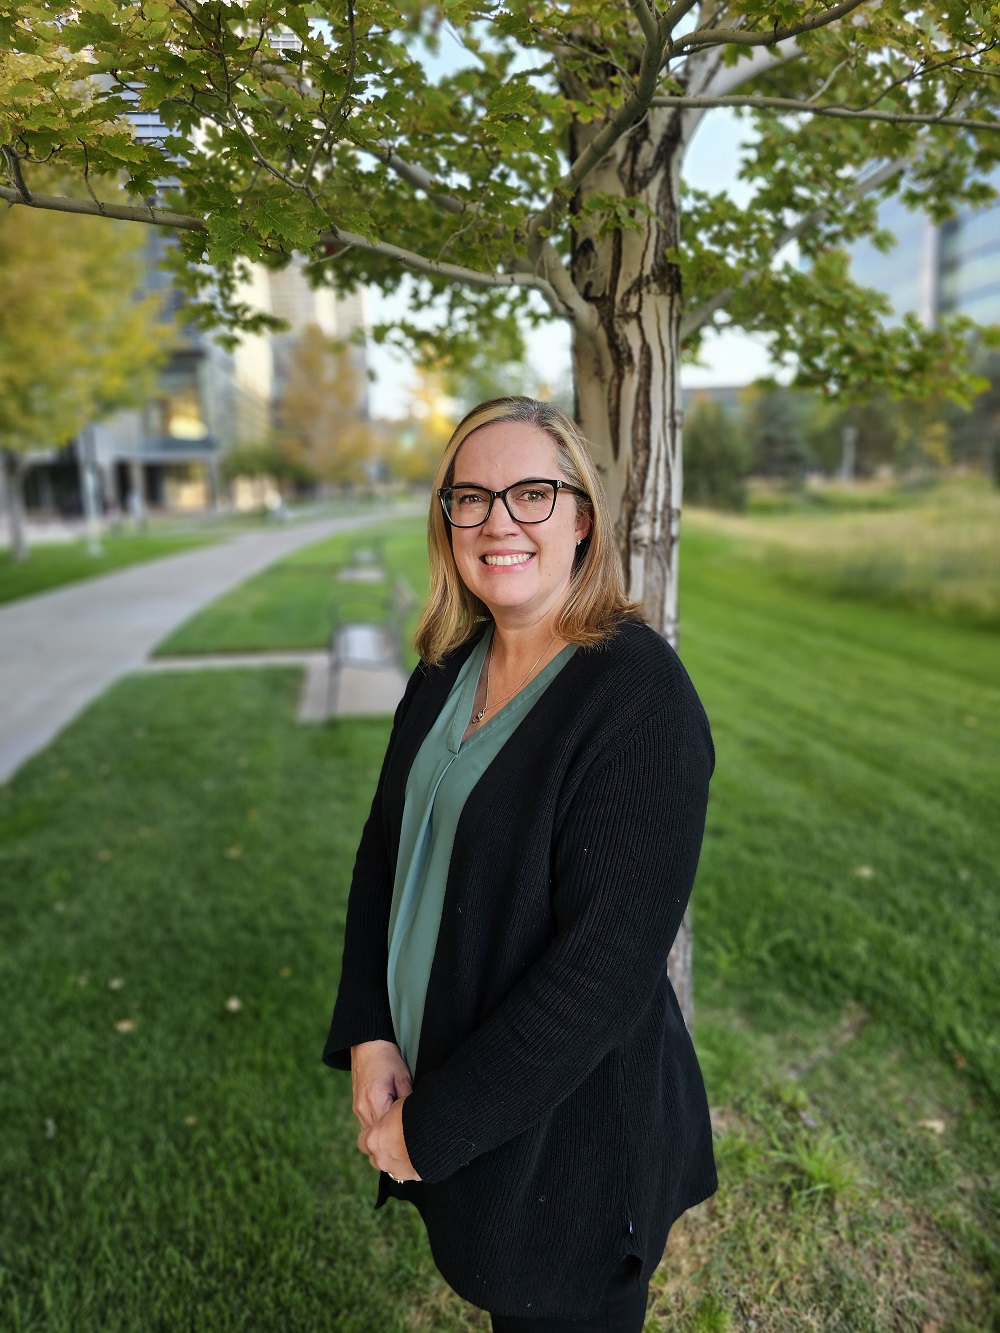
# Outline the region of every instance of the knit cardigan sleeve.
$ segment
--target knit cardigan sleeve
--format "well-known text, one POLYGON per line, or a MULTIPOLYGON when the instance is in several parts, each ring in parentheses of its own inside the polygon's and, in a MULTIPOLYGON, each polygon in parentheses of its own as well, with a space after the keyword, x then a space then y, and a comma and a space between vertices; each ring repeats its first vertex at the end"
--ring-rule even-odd
POLYGON ((351 1067, 351 1047, 372 1040, 396 1041, 389 1003, 387 985, 388 927, 395 870, 387 837, 383 803, 385 781, 399 728, 424 674, 420 666, 412 674, 396 712, 376 791, 355 858, 345 931, 341 977, 331 1027, 322 1059, 331 1067, 349 1071, 351 1067))
POLYGON ((549 946, 499 1006, 441 1067, 425 1076, 403 1104, 403 1132, 410 1158, 423 1181, 440 1182, 477 1156, 508 1141, 543 1118, 576 1089, 636 1023, 660 979, 688 901, 700 851, 714 754, 707 722, 691 692, 675 677, 664 700, 632 727, 617 731, 614 744, 588 769, 557 828, 553 853, 553 902, 557 926, 549 946))

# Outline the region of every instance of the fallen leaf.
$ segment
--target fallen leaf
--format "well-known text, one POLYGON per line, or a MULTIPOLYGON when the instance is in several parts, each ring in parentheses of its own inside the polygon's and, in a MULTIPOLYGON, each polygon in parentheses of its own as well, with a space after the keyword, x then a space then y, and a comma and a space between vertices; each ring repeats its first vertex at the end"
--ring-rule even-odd
POLYGON ((291 977, 293 974, 293 969, 289 966, 284 966, 279 969, 279 976, 286 979, 291 977))
POLYGON ((124 988, 125 982, 123 978, 119 977, 112 977, 107 983, 107 989, 110 991, 119 991, 124 988))
POLYGON ((51 1140, 55 1138, 56 1134, 56 1123, 52 1117, 46 1117, 44 1121, 44 1130, 46 1139, 51 1140))
POLYGON ((228 1012, 233 1013, 241 1012, 243 1004, 239 997, 232 995, 225 1002, 225 1007, 228 1012))
POLYGON ((854 873, 857 877, 868 879, 874 878, 875 872, 871 866, 865 865, 860 865, 855 868, 854 873))
POLYGON ((940 1135, 944 1133, 946 1128, 946 1124, 944 1120, 938 1119, 924 1119, 916 1122, 918 1127, 926 1129, 936 1134, 940 1135))
POLYGON ((65 911, 66 903, 62 900, 55 900, 52 905, 52 910, 58 913, 65 911))
POLYGON ((131 1019, 121 1019, 114 1023, 115 1030, 120 1033, 130 1033, 134 1031, 137 1023, 131 1019))
POLYGON ((961 1069, 965 1067, 967 1063, 966 1057, 960 1052, 955 1052, 953 1055, 953 1063, 957 1069, 961 1069))
POLYGON ((190 1126, 196 1125, 198 1122, 198 1117, 195 1115, 188 1115, 184 1117, 184 1124, 190 1126))

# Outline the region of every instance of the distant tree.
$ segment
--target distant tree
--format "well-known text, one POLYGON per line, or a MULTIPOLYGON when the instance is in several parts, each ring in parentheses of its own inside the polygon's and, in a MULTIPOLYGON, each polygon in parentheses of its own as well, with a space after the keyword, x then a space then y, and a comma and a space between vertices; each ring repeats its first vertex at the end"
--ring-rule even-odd
POLYGON ((364 376, 357 364, 353 349, 339 344, 327 337, 317 325, 306 326, 292 354, 278 409, 280 442, 289 463, 316 482, 348 486, 366 480, 366 467, 376 451, 377 440, 364 412, 364 376))
POLYGON ((780 387, 751 388, 746 394, 744 407, 747 435, 751 453, 751 470, 756 475, 783 480, 795 484, 802 484, 808 471, 815 465, 816 459, 810 440, 815 413, 815 401, 811 395, 780 387))
POLYGON ((985 475, 992 478, 995 485, 1000 487, 1000 352, 992 351, 984 357, 978 368, 988 385, 976 398, 967 412, 954 406, 949 413, 949 421, 952 429, 953 451, 956 461, 973 462, 980 465, 985 475))
POLYGON ((142 237, 124 223, 110 227, 94 221, 81 222, 65 214, 36 214, 7 207, 0 215, 0 452, 12 558, 19 562, 27 557, 22 486, 32 452, 63 446, 89 423, 121 407, 147 399, 174 334, 170 326, 159 321, 159 297, 135 298, 141 278, 142 237))
POLYGON ((691 503, 712 508, 741 511, 745 508, 747 496, 746 480, 750 466, 750 450, 744 433, 731 412, 712 400, 698 402, 685 415, 683 458, 686 497, 691 503))
POLYGON ((943 399, 933 397, 924 402, 893 399, 884 392, 845 407, 828 406, 819 412, 810 440, 823 471, 834 473, 840 469, 847 444, 852 452, 854 473, 861 477, 874 475, 880 468, 889 468, 896 472, 947 467, 952 460, 953 425, 956 414, 943 399))
MULTIPOLYGON (((444 370, 418 369, 416 383, 412 393, 407 420, 399 424, 387 460, 390 472, 396 478, 411 484, 432 481, 452 430, 455 404, 450 392, 453 381, 444 370)), ((473 406, 482 399, 473 397, 467 406, 473 406)), ((477 390, 469 388, 473 395, 477 390)))
POLYGON ((292 460, 275 439, 260 442, 239 444, 228 450, 222 458, 221 467, 222 474, 227 481, 233 481, 239 477, 245 477, 253 479, 272 478, 277 483, 306 481, 308 477, 292 460))

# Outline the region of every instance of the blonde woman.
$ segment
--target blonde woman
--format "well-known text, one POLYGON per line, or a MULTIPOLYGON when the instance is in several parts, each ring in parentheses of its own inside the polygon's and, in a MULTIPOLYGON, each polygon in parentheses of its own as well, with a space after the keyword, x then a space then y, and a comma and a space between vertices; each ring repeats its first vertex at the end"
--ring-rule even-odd
POLYGON ((436 1263, 454 1291, 490 1313, 495 1333, 639 1333, 649 1284, 674 1218, 716 1189, 708 1109, 699 1067, 667 974, 667 957, 695 879, 714 753, 706 717, 679 659, 627 600, 608 507, 585 442, 575 424, 556 408, 527 398, 505 398, 480 405, 459 424, 442 459, 429 514, 432 590, 415 639, 421 659, 397 711, 374 801, 359 847, 350 894, 341 981, 324 1058, 334 1068, 351 1069, 360 1148, 380 1173, 378 1203, 391 1196, 413 1202, 424 1219, 436 1263))

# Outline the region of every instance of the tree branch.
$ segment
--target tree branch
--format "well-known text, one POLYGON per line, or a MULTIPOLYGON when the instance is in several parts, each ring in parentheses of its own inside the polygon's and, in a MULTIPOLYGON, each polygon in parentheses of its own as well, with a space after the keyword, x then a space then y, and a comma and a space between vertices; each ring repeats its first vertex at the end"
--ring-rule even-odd
MULTIPOLYGON (((646 114, 655 92, 668 38, 658 27, 645 42, 635 89, 579 156, 554 189, 548 203, 528 221, 529 236, 541 235, 549 230, 586 175, 597 166, 620 139, 646 114)), ((630 0, 631 6, 643 25, 642 11, 651 16, 645 0, 630 0)))
POLYGON ((840 106, 819 106, 807 100, 750 95, 715 96, 699 97, 678 96, 657 97, 652 100, 651 106, 707 109, 725 107, 743 107, 798 112, 827 117, 880 121, 896 124, 941 125, 967 129, 1000 131, 1000 121, 988 121, 944 114, 937 115, 853 109, 840 106))
POLYGON ((839 4, 809 20, 803 20, 783 28, 774 28, 771 32, 747 31, 737 28, 695 30, 678 40, 672 54, 725 45, 760 46, 774 46, 782 41, 825 27, 859 8, 867 0, 843 0, 839 4))
POLYGON ((17 198, 10 202, 20 202, 29 205, 33 203, 33 197, 24 180, 19 157, 16 151, 7 145, 3 145, 0 149, 5 162, 8 174, 15 187, 17 198))
POLYGON ((148 206, 130 206, 64 197, 31 194, 27 201, 18 190, 0 186, 0 198, 11 204, 19 204, 44 210, 103 217, 110 219, 132 221, 196 232, 207 232, 207 224, 203 219, 148 206))
POLYGON ((536 288, 554 311, 567 318, 572 313, 547 279, 535 273, 513 272, 491 274, 461 265, 430 259, 417 253, 386 242, 372 241, 365 237, 336 228, 317 237, 319 243, 347 248, 357 248, 392 259, 415 271, 480 288, 536 288))
POLYGON ((700 0, 675 0, 663 14, 660 21, 661 25, 661 31, 670 34, 684 17, 698 4, 700 0))
MULTIPOLYGON (((909 159, 903 158, 886 164, 869 175, 848 190, 843 191, 828 204, 813 210, 778 234, 769 247, 769 258, 773 259, 785 246, 798 239, 829 214, 851 199, 859 199, 879 188, 906 169, 909 159)), ((735 289, 731 283, 682 318, 680 336, 682 341, 703 327, 717 311, 726 305, 735 289)), ((759 267, 744 274, 739 284, 745 287, 759 277, 763 270, 759 267)))
POLYGON ((440 209, 455 214, 479 211, 479 205, 440 191, 436 188, 437 183, 431 173, 424 168, 410 163, 399 157, 392 146, 388 141, 380 140, 371 149, 362 145, 363 149, 383 161, 403 179, 416 188, 424 190, 431 202, 440 209))
POLYGON ((347 109, 352 95, 357 66, 357 41, 355 13, 353 0, 347 0, 347 13, 350 47, 348 66, 344 92, 333 114, 325 122, 325 129, 316 142, 304 172, 303 183, 309 185, 323 147, 327 142, 335 124, 339 129, 347 117, 347 109))
POLYGON ((721 57, 711 68, 701 88, 689 86, 690 95, 717 96, 730 93, 764 72, 774 70, 791 60, 801 58, 806 54, 793 39, 787 39, 776 46, 753 48, 748 57, 731 66, 721 65, 721 57))

